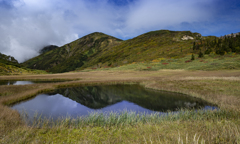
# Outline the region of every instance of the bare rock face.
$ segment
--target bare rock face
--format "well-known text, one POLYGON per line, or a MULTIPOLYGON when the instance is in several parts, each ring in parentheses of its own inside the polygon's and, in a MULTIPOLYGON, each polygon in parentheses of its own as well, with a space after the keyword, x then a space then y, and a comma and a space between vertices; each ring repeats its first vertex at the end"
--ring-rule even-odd
POLYGON ((194 38, 190 36, 184 35, 186 36, 184 36, 180 39, 185 40, 193 40, 194 38))
POLYGON ((234 33, 223 36, 219 37, 222 38, 226 37, 224 36, 229 37, 237 37, 235 36, 240 35, 240 32, 236 33, 234 33))

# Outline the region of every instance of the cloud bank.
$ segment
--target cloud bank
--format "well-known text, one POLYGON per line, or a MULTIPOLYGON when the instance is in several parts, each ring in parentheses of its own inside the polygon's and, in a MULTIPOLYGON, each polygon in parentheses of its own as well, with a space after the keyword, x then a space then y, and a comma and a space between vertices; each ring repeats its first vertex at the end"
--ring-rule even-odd
MULTIPOLYGON (((11 55, 21 62, 38 55, 38 51, 46 45, 52 44, 60 46, 90 33, 95 32, 101 32, 123 39, 131 38, 143 33, 154 30, 166 29, 177 30, 190 30, 200 32, 206 35, 218 33, 223 28, 227 29, 223 32, 228 32, 232 30, 240 30, 240 18, 238 18, 239 7, 237 6, 227 8, 228 14, 221 11, 226 8, 225 3, 219 0, 167 0, 169 1, 161 0, 0 0, 0 52, 6 54, 11 55), (236 25, 226 28, 226 26, 232 25, 234 19, 236 25), (216 4, 222 2, 222 7, 216 6, 216 4)), ((234 0, 237 4, 239 3, 234 0)))

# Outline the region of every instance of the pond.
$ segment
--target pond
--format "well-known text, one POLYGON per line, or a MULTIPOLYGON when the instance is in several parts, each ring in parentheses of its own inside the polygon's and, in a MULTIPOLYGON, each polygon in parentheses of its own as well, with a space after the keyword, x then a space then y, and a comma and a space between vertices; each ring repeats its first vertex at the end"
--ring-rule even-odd
POLYGON ((133 85, 113 85, 91 86, 76 87, 68 88, 58 89, 51 93, 45 94, 39 94, 34 98, 30 100, 16 104, 11 108, 19 111, 19 113, 27 113, 29 119, 31 120, 37 113, 43 117, 55 119, 62 117, 70 116, 72 118, 76 118, 82 116, 87 116, 89 113, 96 112, 102 113, 128 111, 133 111, 137 113, 143 113, 147 114, 156 113, 164 113, 168 111, 177 111, 180 109, 208 109, 212 110, 218 108, 213 105, 200 99, 191 97, 183 94, 153 90, 144 88, 145 87, 135 84, 133 85))
POLYGON ((25 85, 29 84, 42 83, 52 83, 61 82, 65 82, 63 80, 61 81, 57 80, 59 81, 21 81, 7 80, 0 80, 0 85, 25 85))

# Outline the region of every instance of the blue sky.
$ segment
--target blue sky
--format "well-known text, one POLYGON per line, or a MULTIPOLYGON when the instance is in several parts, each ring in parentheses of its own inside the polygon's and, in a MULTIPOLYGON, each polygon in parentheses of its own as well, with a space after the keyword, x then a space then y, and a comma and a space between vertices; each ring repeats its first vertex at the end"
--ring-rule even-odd
POLYGON ((240 32, 240 0, 0 0, 0 52, 13 56, 21 62, 37 55, 39 50, 44 46, 51 44, 60 46, 90 33, 95 32, 102 32, 124 40, 129 39, 150 31, 165 29, 174 30, 189 30, 193 32, 198 32, 205 36, 212 35, 219 36, 232 33, 240 32))

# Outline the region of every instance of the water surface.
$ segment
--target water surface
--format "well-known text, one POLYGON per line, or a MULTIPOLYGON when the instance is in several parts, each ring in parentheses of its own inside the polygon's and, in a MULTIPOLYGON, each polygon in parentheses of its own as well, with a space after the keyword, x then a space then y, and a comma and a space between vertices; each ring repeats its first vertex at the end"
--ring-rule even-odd
POLYGON ((65 82, 63 81, 20 81, 6 80, 0 80, 0 85, 24 85, 38 83, 52 83, 61 82, 65 82))
POLYGON ((59 89, 51 93, 47 94, 41 94, 30 100, 16 104, 11 108, 18 110, 21 114, 24 110, 28 115, 29 119, 32 119, 36 113, 36 112, 43 117, 51 118, 56 119, 62 117, 70 116, 74 118, 81 116, 85 116, 93 112, 109 113, 110 112, 120 112, 124 110, 131 111, 138 113, 164 113, 168 111, 177 111, 180 109, 215 109, 218 108, 209 103, 200 99, 181 94, 169 92, 159 91, 147 89, 139 85, 104 85, 100 86, 90 86, 69 88, 59 89))

